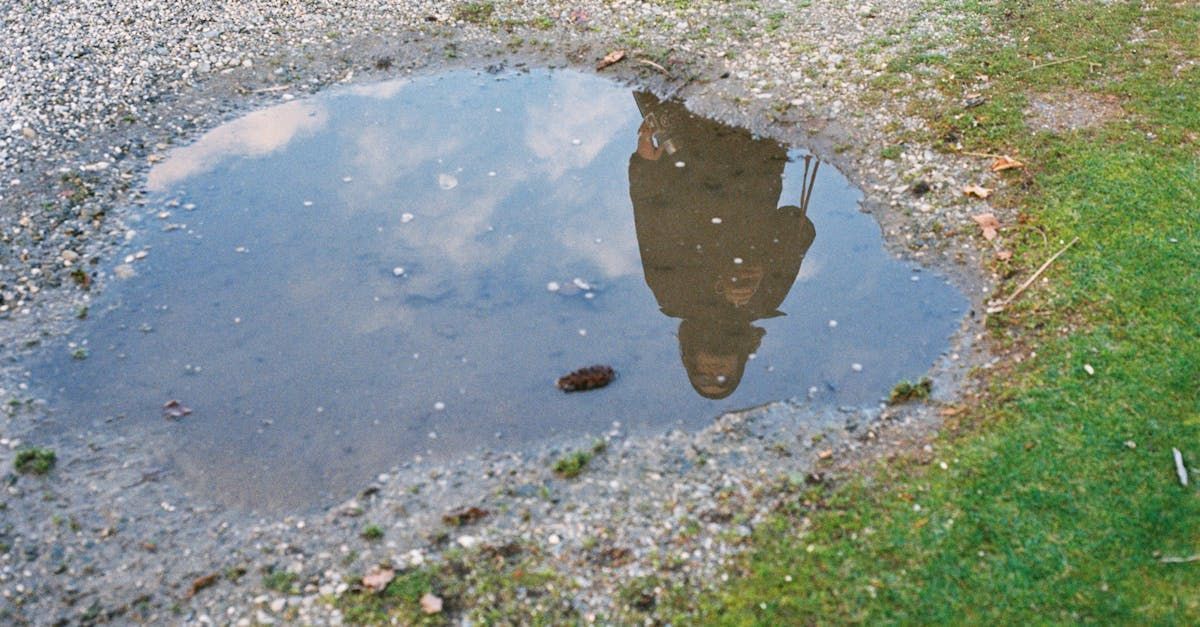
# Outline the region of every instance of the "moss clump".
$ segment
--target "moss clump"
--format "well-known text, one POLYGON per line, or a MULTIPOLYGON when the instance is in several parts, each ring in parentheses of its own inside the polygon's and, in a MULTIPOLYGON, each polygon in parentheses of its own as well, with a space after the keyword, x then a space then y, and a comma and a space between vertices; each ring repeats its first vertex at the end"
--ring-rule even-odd
POLYGON ((365 527, 360 534, 363 539, 370 541, 376 541, 381 540, 384 536, 384 530, 379 525, 371 524, 365 527))
POLYGON ((43 475, 49 473, 56 463, 57 459, 56 453, 49 449, 35 447, 19 451, 14 459, 13 466, 17 473, 43 475))
POLYGON ((928 378, 923 378, 916 383, 912 383, 906 380, 899 382, 892 390, 890 394, 889 400, 892 404, 907 402, 913 400, 923 400, 929 397, 932 390, 932 380, 928 378))

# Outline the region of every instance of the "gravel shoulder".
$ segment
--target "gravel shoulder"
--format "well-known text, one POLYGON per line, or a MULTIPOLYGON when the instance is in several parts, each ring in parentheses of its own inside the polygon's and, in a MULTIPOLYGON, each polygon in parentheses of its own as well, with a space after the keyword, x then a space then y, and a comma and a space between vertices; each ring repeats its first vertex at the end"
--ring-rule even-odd
MULTIPOLYGON (((915 0, 882 3, 800 2, 503 2, 462 5, 433 2, 246 2, 213 8, 190 2, 10 2, 0 12, 0 299, 0 397, 5 403, 0 462, 5 470, 29 433, 52 414, 18 359, 67 329, 111 280, 104 270, 137 231, 125 215, 147 170, 164 152, 245 111, 343 83, 365 82, 449 68, 552 66, 590 69, 608 50, 625 49, 629 58, 601 72, 679 96, 698 111, 810 149, 861 185, 893 251, 952 277, 978 308, 993 285, 978 269, 991 248, 980 244, 970 215, 980 210, 959 192, 964 182, 986 183, 985 162, 954 158, 919 147, 898 146, 905 130, 921 123, 905 109, 932 95, 931 77, 904 74, 894 91, 879 85, 893 59, 916 45, 935 50, 963 25, 915 0)), ((8 474, 0 520, 0 619, 13 623, 97 622, 338 623, 344 619, 336 601, 362 573, 380 562, 411 569, 446 553, 517 544, 566 583, 559 592, 580 619, 622 616, 621 587, 649 575, 698 588, 719 584, 723 563, 797 483, 830 481, 898 450, 920 449, 937 429, 937 408, 970 391, 969 369, 989 365, 976 322, 969 318, 944 360, 934 367, 936 395, 932 404, 847 410, 817 409, 797 399, 720 417, 698 434, 675 431, 652 438, 631 438, 616 416, 603 448, 576 479, 557 478, 549 466, 565 451, 592 447, 592 442, 554 442, 520 453, 483 453, 450 466, 412 464, 386 469, 357 499, 323 513, 267 520, 216 508, 174 488, 154 447, 94 431, 53 443, 59 466, 46 478, 8 474), (471 506, 488 514, 461 527, 443 516, 471 506), (268 589, 263 572, 286 572, 292 585, 268 589), (360 537, 367 525, 381 526, 381 540, 360 537)))

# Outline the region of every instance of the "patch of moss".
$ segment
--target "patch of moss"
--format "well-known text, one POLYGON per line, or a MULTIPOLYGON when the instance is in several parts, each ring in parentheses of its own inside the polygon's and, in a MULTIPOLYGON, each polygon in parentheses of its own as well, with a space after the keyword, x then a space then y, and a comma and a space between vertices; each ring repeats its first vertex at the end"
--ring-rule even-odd
POLYGON ((924 400, 931 394, 933 381, 927 377, 915 383, 904 380, 896 384, 892 390, 889 397, 889 402, 893 404, 902 403, 914 400, 924 400))
POLYGON ((18 473, 44 475, 50 472, 56 464, 57 458, 56 453, 52 450, 44 448, 34 447, 19 451, 14 459, 13 466, 18 473))

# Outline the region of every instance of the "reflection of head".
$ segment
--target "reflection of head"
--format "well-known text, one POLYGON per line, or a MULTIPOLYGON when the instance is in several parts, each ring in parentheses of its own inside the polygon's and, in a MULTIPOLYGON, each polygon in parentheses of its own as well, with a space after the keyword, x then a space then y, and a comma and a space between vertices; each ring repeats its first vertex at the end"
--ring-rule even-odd
POLYGON ((692 386, 701 395, 710 399, 722 399, 733 393, 740 383, 749 355, 756 351, 765 331, 746 322, 713 319, 694 319, 681 321, 678 336, 681 358, 692 386))

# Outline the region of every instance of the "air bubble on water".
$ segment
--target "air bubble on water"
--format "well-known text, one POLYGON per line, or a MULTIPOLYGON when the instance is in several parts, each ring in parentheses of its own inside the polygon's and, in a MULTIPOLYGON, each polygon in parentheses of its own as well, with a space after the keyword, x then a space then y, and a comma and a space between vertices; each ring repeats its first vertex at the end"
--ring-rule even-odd
POLYGON ((443 173, 438 175, 438 184, 441 189, 446 190, 450 190, 458 186, 458 178, 451 174, 443 173))
POLYGON ((416 217, 411 213, 404 212, 401 216, 401 222, 406 223, 410 222, 416 217))

